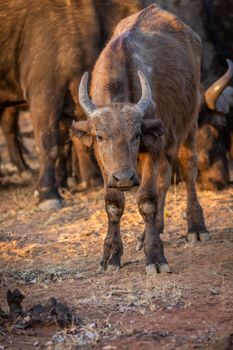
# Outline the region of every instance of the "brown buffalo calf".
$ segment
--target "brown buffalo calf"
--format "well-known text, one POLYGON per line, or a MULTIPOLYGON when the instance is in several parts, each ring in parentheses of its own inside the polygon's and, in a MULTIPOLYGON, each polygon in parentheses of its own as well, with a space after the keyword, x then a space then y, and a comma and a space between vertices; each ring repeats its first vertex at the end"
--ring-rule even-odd
POLYGON ((92 75, 91 88, 91 100, 88 94, 88 73, 83 76, 79 90, 79 101, 89 120, 74 123, 73 132, 87 143, 94 142, 96 155, 105 181, 105 200, 108 217, 108 228, 100 270, 119 268, 123 247, 120 232, 120 222, 124 209, 124 191, 139 185, 137 201, 140 212, 145 222, 145 229, 139 246, 144 248, 147 272, 170 272, 164 253, 162 241, 160 235, 164 226, 164 207, 166 193, 170 185, 172 160, 179 154, 182 173, 187 189, 187 205, 188 239, 192 241, 210 239, 205 225, 202 210, 197 198, 195 186, 196 170, 196 158, 195 139, 199 100, 200 61, 201 45, 199 37, 188 27, 175 16, 153 4, 140 12, 124 19, 118 25, 112 38, 103 51, 97 61, 92 75), (140 185, 136 171, 138 158, 141 166, 141 178, 140 185))

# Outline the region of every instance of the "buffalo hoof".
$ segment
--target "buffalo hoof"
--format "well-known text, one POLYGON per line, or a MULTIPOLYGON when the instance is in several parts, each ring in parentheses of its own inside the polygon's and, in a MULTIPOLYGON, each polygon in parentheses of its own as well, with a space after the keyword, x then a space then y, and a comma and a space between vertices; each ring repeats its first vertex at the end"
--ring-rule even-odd
POLYGON ((142 241, 138 241, 136 247, 136 251, 140 251, 143 247, 144 243, 142 241))
POLYGON ((99 265, 97 271, 98 274, 101 274, 105 272, 105 270, 103 266, 101 265, 99 265))
POLYGON ((57 210, 62 208, 63 206, 63 204, 61 200, 57 199, 48 199, 46 200, 45 200, 40 203, 39 204, 39 209, 43 211, 53 210, 57 210))
POLYGON ((30 180, 32 177, 32 172, 25 170, 26 171, 22 171, 20 174, 21 179, 24 180, 30 180))
POLYGON ((153 275, 158 273, 157 269, 155 265, 147 265, 146 267, 146 271, 147 275, 153 275))
POLYGON ((196 243, 194 242, 198 241, 198 237, 196 232, 191 232, 193 233, 188 233, 187 238, 188 242, 191 243, 196 243))
POLYGON ((210 240, 210 234, 207 232, 201 232, 203 233, 199 233, 199 240, 202 242, 206 242, 210 240))
POLYGON ((107 268, 107 272, 118 272, 120 268, 120 266, 116 265, 109 264, 107 268))
POLYGON ((33 194, 33 195, 35 198, 39 198, 39 191, 36 189, 33 194))
POLYGON ((161 273, 171 273, 171 271, 168 264, 162 264, 158 266, 158 271, 161 273))
POLYGON ((107 268, 106 268, 100 264, 98 267, 97 272, 99 274, 101 274, 105 272, 118 272, 120 268, 120 266, 116 265, 109 264, 107 268))
POLYGON ((72 188, 76 186, 77 185, 77 181, 75 177, 68 177, 67 180, 67 184, 69 188, 72 188))

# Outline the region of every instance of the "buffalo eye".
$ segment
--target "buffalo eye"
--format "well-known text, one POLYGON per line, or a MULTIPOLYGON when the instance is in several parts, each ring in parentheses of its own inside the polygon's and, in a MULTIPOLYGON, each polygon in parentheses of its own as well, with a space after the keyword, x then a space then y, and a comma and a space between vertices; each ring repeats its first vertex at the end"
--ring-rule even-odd
POLYGON ((102 142, 103 141, 103 137, 100 135, 96 135, 96 137, 97 141, 102 142))
POLYGON ((132 139, 131 141, 134 142, 132 141, 136 141, 140 139, 141 135, 141 133, 137 133, 132 139))

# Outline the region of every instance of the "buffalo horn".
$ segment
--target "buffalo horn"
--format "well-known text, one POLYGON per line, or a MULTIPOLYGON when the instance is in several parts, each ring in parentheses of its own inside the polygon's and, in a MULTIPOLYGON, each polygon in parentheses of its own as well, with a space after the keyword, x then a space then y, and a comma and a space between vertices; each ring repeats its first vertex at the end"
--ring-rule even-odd
POLYGON ((96 108, 95 104, 92 102, 88 94, 88 86, 87 88, 88 83, 88 79, 89 75, 88 72, 85 72, 81 80, 79 87, 78 98, 79 96, 79 102, 83 110, 89 118, 90 117, 91 117, 96 108))
POLYGON ((142 93, 141 97, 139 101, 136 105, 136 106, 140 111, 141 113, 145 113, 151 102, 151 89, 147 79, 145 75, 139 69, 138 73, 141 85, 142 93))
POLYGON ((233 75, 233 63, 231 60, 227 59, 228 68, 225 74, 207 89, 205 93, 205 100, 207 105, 209 109, 214 110, 216 109, 216 102, 218 98, 229 83, 229 82, 233 75))

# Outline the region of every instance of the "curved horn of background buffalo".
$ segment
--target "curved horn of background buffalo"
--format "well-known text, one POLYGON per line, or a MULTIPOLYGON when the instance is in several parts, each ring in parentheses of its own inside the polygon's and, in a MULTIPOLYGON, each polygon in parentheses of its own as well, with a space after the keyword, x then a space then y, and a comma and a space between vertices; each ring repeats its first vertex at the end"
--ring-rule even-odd
POLYGON ((139 70, 138 73, 141 85, 142 93, 141 97, 139 101, 136 105, 136 106, 140 111, 143 114, 147 109, 151 102, 151 89, 147 79, 145 75, 139 70))
POLYGON ((233 76, 233 63, 231 60, 227 59, 228 68, 225 74, 218 80, 207 89, 205 93, 205 100, 207 105, 209 109, 214 110, 216 109, 216 102, 218 98, 229 83, 230 80, 233 76))
POLYGON ((83 110, 89 118, 90 117, 91 117, 94 111, 97 109, 95 105, 91 100, 88 94, 88 79, 89 75, 88 72, 85 72, 81 80, 79 87, 78 98, 79 96, 79 102, 83 110))

